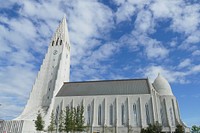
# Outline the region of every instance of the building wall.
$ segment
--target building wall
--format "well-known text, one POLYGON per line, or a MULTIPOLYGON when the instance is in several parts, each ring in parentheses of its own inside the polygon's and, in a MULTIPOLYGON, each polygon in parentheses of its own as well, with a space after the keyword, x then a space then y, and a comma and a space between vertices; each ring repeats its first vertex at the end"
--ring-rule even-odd
POLYGON ((71 106, 75 107, 82 104, 83 102, 84 108, 85 125, 89 124, 89 125, 93 127, 93 131, 113 130, 117 130, 117 132, 124 133, 122 132, 127 132, 129 126, 129 130, 137 130, 139 131, 141 127, 146 127, 148 126, 146 113, 146 109, 145 105, 148 105, 149 114, 149 123, 153 123, 154 119, 152 114, 153 114, 151 98, 151 94, 145 94, 143 95, 120 95, 98 96, 84 96, 62 97, 56 97, 54 109, 55 114, 56 116, 56 109, 59 105, 59 110, 65 110, 65 107, 69 106, 70 108, 71 106), (88 110, 87 110, 90 105, 91 111, 91 118, 90 123, 88 123, 88 110), (98 120, 99 114, 98 115, 99 106, 101 106, 101 121, 99 124, 98 120), (113 120, 111 123, 111 118, 110 107, 113 106, 113 120), (122 111, 123 105, 124 107, 124 115, 123 117, 122 111), (134 106, 136 107, 136 114, 134 111, 133 105, 134 106))
POLYGON ((148 124, 152 124, 157 121, 162 124, 164 131, 174 131, 177 124, 180 123, 180 118, 176 100, 175 96, 160 96, 154 92, 154 94, 132 95, 110 95, 98 96, 100 95, 94 96, 74 96, 60 97, 56 97, 54 108, 55 115, 56 114, 55 110, 59 105, 59 112, 62 108, 64 111, 67 106, 71 107, 71 106, 75 107, 79 105, 83 104, 84 108, 85 125, 91 126, 89 131, 94 132, 112 132, 123 133, 132 132, 140 132, 141 128, 147 128, 148 124), (102 110, 101 113, 101 123, 98 122, 98 112, 100 105, 102 110), (113 106, 113 122, 110 121, 111 116, 110 110, 110 106, 113 106), (91 121, 88 123, 89 116, 88 118, 88 109, 89 105, 91 109, 90 115, 91 121), (122 106, 124 106, 124 115, 122 117, 122 106), (132 106, 136 106, 136 114, 134 111, 134 107, 132 106), (124 122, 122 121, 123 117, 124 117, 124 122), (148 107, 148 112, 147 110, 148 107))

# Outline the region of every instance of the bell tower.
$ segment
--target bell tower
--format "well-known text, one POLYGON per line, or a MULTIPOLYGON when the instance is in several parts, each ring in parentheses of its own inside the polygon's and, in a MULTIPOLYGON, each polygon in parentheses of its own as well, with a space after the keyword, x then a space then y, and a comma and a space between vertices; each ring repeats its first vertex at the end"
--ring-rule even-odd
POLYGON ((49 44, 47 52, 44 59, 37 76, 31 92, 30 95, 29 99, 22 113, 16 120, 35 120, 38 113, 39 112, 41 113, 45 121, 45 123, 48 123, 53 107, 54 103, 54 99, 57 93, 62 86, 64 82, 68 82, 69 81, 70 73, 70 44, 67 25, 66 18, 65 16, 64 16, 52 38, 50 44, 49 44))

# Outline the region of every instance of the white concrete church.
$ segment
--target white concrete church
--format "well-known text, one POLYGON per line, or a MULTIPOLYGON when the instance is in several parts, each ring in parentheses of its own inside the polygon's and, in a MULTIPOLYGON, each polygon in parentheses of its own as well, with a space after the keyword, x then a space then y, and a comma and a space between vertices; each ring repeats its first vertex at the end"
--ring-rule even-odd
POLYGON ((28 101, 21 115, 17 118, 13 120, 3 122, 0 127, 0 133, 35 133, 35 126, 34 121, 39 111, 41 113, 45 121, 46 129, 50 121, 51 112, 54 111, 55 117, 57 120, 61 110, 63 110, 68 106, 75 107, 83 103, 84 109, 85 125, 89 125, 88 133, 139 133, 141 129, 147 127, 149 123, 150 125, 157 121, 162 124, 163 132, 174 132, 177 124, 181 124, 185 127, 185 132, 189 132, 189 130, 181 120, 178 104, 176 98, 173 94, 170 86, 167 80, 159 74, 153 83, 150 83, 148 78, 137 79, 119 80, 88 81, 86 82, 69 82, 70 68, 70 43, 67 26, 66 18, 64 17, 54 35, 49 46, 41 67, 34 84, 28 101))

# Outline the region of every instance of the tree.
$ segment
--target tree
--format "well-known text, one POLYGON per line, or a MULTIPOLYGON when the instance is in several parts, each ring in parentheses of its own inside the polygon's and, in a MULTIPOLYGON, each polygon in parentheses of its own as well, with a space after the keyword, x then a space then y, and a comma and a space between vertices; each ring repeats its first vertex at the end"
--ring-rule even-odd
POLYGON ((41 113, 39 113, 35 122, 35 126, 37 131, 42 131, 44 127, 44 123, 45 124, 43 120, 42 119, 41 113))
POLYGON ((76 123, 77 127, 77 131, 84 131, 84 127, 85 129, 84 124, 85 119, 84 116, 84 108, 82 104, 81 106, 77 106, 77 113, 76 118, 77 116, 76 120, 77 119, 76 123))
POLYGON ((48 131, 53 132, 51 131, 55 131, 55 121, 54 117, 55 117, 53 112, 52 110, 51 117, 50 125, 48 127, 48 131))
POLYGON ((64 121, 64 131, 66 131, 68 133, 70 130, 71 132, 70 126, 70 122, 71 124, 70 119, 70 108, 68 107, 66 107, 64 121))
POLYGON ((64 123, 63 128, 64 126, 63 131, 69 132, 80 131, 84 131, 85 127, 84 126, 84 121, 85 121, 83 113, 84 113, 84 109, 83 105, 79 106, 75 107, 77 108, 73 107, 73 108, 66 107, 64 120, 63 125, 64 123))
POLYGON ((153 125, 151 124, 150 123, 146 129, 142 128, 141 131, 141 133, 161 133, 162 129, 161 123, 160 125, 158 122, 157 120, 153 125))
POLYGON ((184 133, 184 129, 182 125, 180 125, 180 124, 176 126, 175 133, 184 133))
POLYGON ((191 129, 192 133, 199 133, 200 131, 200 127, 199 127, 195 125, 193 125, 191 129))
POLYGON ((63 114, 63 111, 61 110, 59 117, 59 130, 58 128, 59 132, 62 132, 64 129, 63 114))

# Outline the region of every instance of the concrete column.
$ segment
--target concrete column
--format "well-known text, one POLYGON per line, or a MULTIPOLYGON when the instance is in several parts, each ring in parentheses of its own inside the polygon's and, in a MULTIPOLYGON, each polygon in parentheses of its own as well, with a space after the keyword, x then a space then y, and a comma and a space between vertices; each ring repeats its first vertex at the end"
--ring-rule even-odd
POLYGON ((115 102, 115 133, 118 133, 118 97, 116 97, 115 102))
POLYGON ((128 127, 130 124, 130 120, 131 114, 130 116, 130 111, 131 105, 130 107, 129 96, 127 99, 127 113, 128 123, 128 127))
POLYGON ((166 114, 166 120, 167 118, 166 122, 167 120, 167 124, 170 128, 171 126, 171 124, 169 119, 170 115, 168 110, 169 110, 168 106, 167 105, 165 97, 164 99, 164 107, 166 114))
POLYGON ((158 114, 155 106, 155 101, 154 103, 155 99, 154 101, 154 94, 153 97, 150 98, 151 103, 152 107, 152 113, 153 117, 152 115, 152 123, 153 121, 152 125, 156 120, 157 122, 157 115, 155 114, 158 114))
POLYGON ((104 100, 104 125, 107 125, 108 119, 108 113, 109 111, 107 107, 108 105, 107 106, 107 101, 105 97, 104 100))
POLYGON ((91 119, 92 119, 91 123, 92 127, 91 131, 93 132, 93 128, 95 124, 95 116, 94 118, 95 114, 95 98, 93 99, 92 108, 93 106, 92 110, 92 114, 91 119))
POLYGON ((144 120, 142 113, 143 115, 142 102, 142 101, 140 97, 139 96, 138 102, 139 100, 139 106, 140 112, 139 110, 140 115, 140 119, 141 127, 143 128, 144 127, 144 123, 143 118, 144 120))

